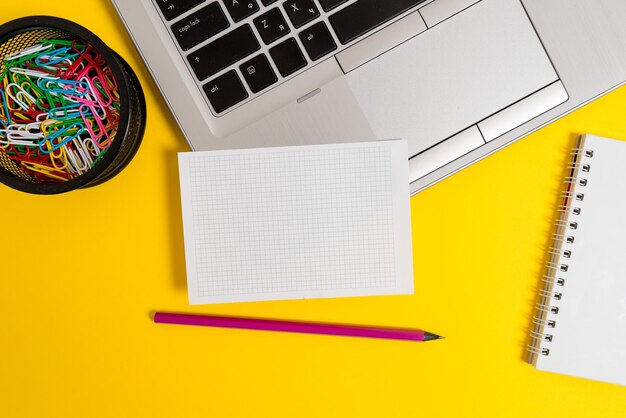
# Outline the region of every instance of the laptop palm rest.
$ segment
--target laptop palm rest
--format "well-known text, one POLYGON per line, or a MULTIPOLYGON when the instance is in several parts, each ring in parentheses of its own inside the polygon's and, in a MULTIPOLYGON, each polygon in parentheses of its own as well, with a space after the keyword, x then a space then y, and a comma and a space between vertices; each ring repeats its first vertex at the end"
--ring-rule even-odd
POLYGON ((347 73, 345 77, 377 138, 407 138, 410 155, 414 155, 467 128, 555 82, 558 77, 519 1, 483 0, 462 13, 458 14, 347 73))
MULTIPOLYGON (((218 146, 225 149, 246 147, 271 146, 305 145, 312 144, 367 141, 377 139, 370 127, 368 122, 353 95, 344 77, 338 77, 305 96, 285 106, 219 142, 218 146)), ((217 139, 212 144, 215 150, 217 139)))

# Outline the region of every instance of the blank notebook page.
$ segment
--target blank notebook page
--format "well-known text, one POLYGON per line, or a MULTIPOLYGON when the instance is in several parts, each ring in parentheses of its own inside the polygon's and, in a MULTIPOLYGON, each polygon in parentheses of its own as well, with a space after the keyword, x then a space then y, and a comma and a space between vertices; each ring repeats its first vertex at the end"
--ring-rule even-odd
POLYGON ((553 275, 563 281, 553 286, 545 305, 559 310, 547 310, 546 320, 553 321, 552 327, 545 327, 542 333, 549 337, 539 343, 543 353, 537 356, 535 364, 538 369, 626 385, 626 194, 626 142, 587 135, 579 143, 584 150, 576 166, 571 199, 564 216, 565 223, 563 236, 570 239, 559 240, 553 260, 559 268, 553 275))
POLYGON ((407 143, 403 139, 360 143, 180 153, 179 162, 189 300, 192 304, 284 299, 413 293, 413 281, 407 143))

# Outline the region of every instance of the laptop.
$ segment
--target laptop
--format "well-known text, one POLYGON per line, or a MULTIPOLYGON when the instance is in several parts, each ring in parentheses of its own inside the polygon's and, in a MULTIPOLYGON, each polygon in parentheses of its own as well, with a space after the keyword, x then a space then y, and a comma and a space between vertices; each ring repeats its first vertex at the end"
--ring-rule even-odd
POLYGON ((398 138, 408 139, 411 190, 412 194, 454 173, 626 82, 626 2, 620 0, 130 0, 112 0, 114 5, 193 151, 344 142, 398 138))

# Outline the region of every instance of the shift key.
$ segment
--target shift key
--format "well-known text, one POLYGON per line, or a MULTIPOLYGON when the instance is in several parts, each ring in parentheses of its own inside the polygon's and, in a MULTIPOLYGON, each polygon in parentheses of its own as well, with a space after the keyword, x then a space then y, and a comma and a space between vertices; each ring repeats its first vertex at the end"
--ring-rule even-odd
POLYGON ((257 40, 249 24, 246 24, 224 35, 187 56, 187 58, 197 78, 201 81, 217 73, 223 69, 235 63, 260 49, 260 45, 257 40))

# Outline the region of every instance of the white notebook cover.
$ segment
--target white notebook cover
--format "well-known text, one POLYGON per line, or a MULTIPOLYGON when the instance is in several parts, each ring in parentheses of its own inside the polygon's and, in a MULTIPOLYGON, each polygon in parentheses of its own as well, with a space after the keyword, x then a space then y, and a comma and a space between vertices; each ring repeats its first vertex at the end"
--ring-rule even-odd
POLYGON ((580 155, 574 167, 571 193, 556 241, 556 255, 552 258, 553 266, 548 276, 556 281, 546 288, 548 296, 543 300, 544 312, 544 325, 538 329, 537 352, 534 361, 537 369, 626 385, 626 142, 587 135, 579 140, 580 155))
POLYGON ((191 304, 302 298, 398 294, 413 293, 413 275, 408 173, 408 146, 404 139, 372 142, 183 153, 179 153, 179 164, 189 299, 191 304))

